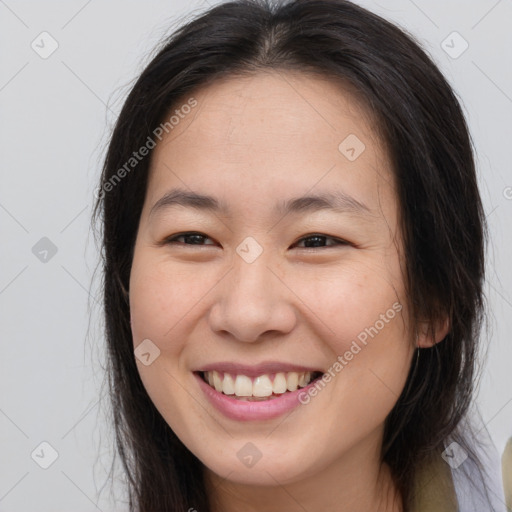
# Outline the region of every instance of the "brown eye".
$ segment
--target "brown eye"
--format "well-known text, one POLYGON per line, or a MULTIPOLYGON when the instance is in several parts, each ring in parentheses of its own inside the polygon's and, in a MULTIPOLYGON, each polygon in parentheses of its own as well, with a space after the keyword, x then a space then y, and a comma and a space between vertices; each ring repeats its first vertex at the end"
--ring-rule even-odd
MULTIPOLYGON (((175 244, 188 245, 216 245, 213 243, 202 243, 206 240, 213 240, 201 232, 186 232, 185 233, 177 234, 166 238, 162 243, 162 245, 171 245, 175 244)), ((298 248, 303 248, 307 249, 312 248, 320 248, 337 246, 342 245, 349 245, 346 241, 325 235, 318 234, 314 234, 301 238, 295 245, 303 242, 307 245, 298 248), (335 243, 325 243, 329 241, 334 242, 335 243)))
POLYGON ((195 232, 187 232, 167 237, 163 242, 164 245, 169 245, 177 243, 185 245, 214 245, 212 244, 203 244, 202 241, 207 240, 211 240, 209 237, 201 233, 195 232), (179 239, 183 239, 183 242, 179 240, 179 239))
POLYGON ((314 234, 302 238, 296 243, 301 243, 302 241, 306 241, 306 246, 300 248, 318 248, 334 246, 343 245, 349 244, 346 241, 325 235, 314 234), (328 240, 334 241, 334 244, 324 245, 324 242, 328 240))

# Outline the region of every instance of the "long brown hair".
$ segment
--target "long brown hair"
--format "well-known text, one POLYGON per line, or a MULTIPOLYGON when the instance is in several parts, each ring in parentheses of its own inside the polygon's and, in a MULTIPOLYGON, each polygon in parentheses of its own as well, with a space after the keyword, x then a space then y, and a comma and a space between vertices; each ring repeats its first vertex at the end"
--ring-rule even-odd
POLYGON ((147 185, 150 156, 138 162, 134 169, 115 179, 134 151, 145 144, 178 101, 217 78, 254 73, 266 69, 307 71, 351 83, 373 114, 375 125, 389 153, 395 174, 406 265, 403 270, 409 304, 411 326, 427 320, 432 328, 446 314, 450 320, 450 331, 443 341, 421 352, 412 364, 404 390, 386 420, 381 459, 389 465, 407 511, 413 499, 413 485, 419 467, 430 454, 442 452, 447 437, 457 441, 481 470, 482 466, 471 447, 471 439, 459 429, 471 403, 477 374, 479 340, 484 311, 483 283, 486 224, 477 184, 471 139, 458 99, 437 67, 410 35, 382 18, 346 0, 296 0, 277 2, 258 0, 239 0, 217 5, 182 26, 169 36, 135 83, 124 104, 109 142, 92 221, 101 223, 104 306, 108 366, 106 374, 118 452, 127 476, 130 510, 139 512, 210 510, 203 480, 202 463, 181 443, 154 406, 141 381, 134 358, 128 297, 130 272, 134 245, 147 185))

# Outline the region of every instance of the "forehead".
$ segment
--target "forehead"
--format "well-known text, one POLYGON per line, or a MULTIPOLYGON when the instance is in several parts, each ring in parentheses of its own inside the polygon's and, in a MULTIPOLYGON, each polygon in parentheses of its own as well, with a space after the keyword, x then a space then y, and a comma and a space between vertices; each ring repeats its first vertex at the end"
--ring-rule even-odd
POLYGON ((346 191, 352 190, 361 202, 375 194, 379 181, 392 183, 387 153, 377 135, 375 122, 366 107, 348 86, 322 77, 294 72, 262 72, 249 76, 223 78, 197 90, 174 104, 168 117, 174 114, 176 122, 153 151, 148 196, 156 196, 172 184, 196 189, 199 184, 203 190, 217 191, 217 197, 243 189, 250 195, 264 201, 277 191, 286 196, 302 194, 321 186, 323 190, 343 186, 346 191), (180 109, 192 99, 198 103, 193 109, 180 109))
POLYGON ((190 144, 238 143, 265 142, 272 148, 285 148, 284 144, 291 139, 310 137, 318 133, 315 143, 335 144, 348 128, 377 147, 382 143, 376 137, 377 121, 353 86, 344 81, 293 71, 273 71, 257 72, 247 76, 230 76, 218 79, 206 86, 200 87, 193 92, 177 101, 170 110, 168 118, 174 113, 178 114, 193 96, 199 105, 185 115, 174 116, 173 126, 164 135, 164 140, 157 151, 180 137, 190 144), (279 139, 274 138, 274 134, 280 134, 279 139))

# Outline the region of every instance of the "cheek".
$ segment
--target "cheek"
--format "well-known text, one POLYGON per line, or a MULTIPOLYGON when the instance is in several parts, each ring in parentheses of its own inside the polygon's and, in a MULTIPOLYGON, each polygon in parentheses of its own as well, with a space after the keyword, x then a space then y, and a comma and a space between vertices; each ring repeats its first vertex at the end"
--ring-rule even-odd
POLYGON ((132 320, 132 331, 136 341, 145 338, 163 341, 169 333, 193 308, 204 293, 204 284, 197 280, 197 273, 179 273, 168 266, 161 265, 156 261, 138 260, 134 258, 130 283, 130 309, 132 320))
POLYGON ((194 290, 193 279, 188 279, 186 275, 181 277, 164 265, 150 254, 135 251, 130 280, 130 300, 131 326, 134 348, 146 339, 151 340, 160 350, 159 356, 151 364, 146 366, 137 360, 137 367, 144 386, 154 405, 172 428, 180 432, 184 430, 181 419, 183 404, 187 402, 187 396, 183 390, 185 385, 178 366, 180 355, 184 348, 187 337, 181 330, 179 335, 175 335, 182 326, 181 322, 196 300, 200 290, 194 290))
POLYGON ((363 417, 370 423, 376 420, 375 414, 385 416, 400 393, 409 371, 411 350, 408 340, 405 319, 407 315, 402 282, 392 278, 389 271, 385 272, 383 267, 371 266, 354 262, 354 264, 344 266, 342 271, 317 275, 316 280, 302 278, 295 283, 297 295, 307 298, 307 304, 315 314, 310 317, 322 329, 318 333, 328 348, 332 362, 330 367, 334 385, 330 387, 332 401, 340 404, 340 411, 354 411, 353 421, 359 424, 363 417))
POLYGON ((382 267, 374 267, 356 262, 346 264, 339 270, 327 269, 323 271, 318 269, 310 276, 306 271, 296 278, 291 286, 298 295, 321 322, 326 340, 330 338, 332 347, 338 355, 349 349, 350 341, 358 339, 363 342, 369 337, 368 330, 375 334, 374 326, 381 334, 394 332, 394 336, 403 336, 403 324, 401 310, 403 306, 403 294, 401 282, 392 280, 382 267))

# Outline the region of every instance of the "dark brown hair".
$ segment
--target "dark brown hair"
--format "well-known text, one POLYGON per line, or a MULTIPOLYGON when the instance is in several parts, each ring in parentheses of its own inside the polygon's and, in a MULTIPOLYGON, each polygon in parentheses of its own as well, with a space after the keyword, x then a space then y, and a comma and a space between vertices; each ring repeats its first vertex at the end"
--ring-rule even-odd
POLYGON ((484 311, 483 283, 486 224, 477 184, 471 140, 458 99, 436 66, 410 35, 373 13, 344 0, 294 0, 281 2, 240 0, 217 5, 182 26, 169 37, 135 83, 124 104, 109 143, 92 222, 101 221, 104 304, 108 365, 107 377, 118 451, 128 478, 130 510, 143 512, 209 510, 201 462, 181 443, 154 406, 139 377, 134 356, 128 297, 130 272, 135 240, 147 185, 150 156, 140 161, 132 171, 107 187, 136 150, 143 145, 180 99, 218 79, 268 70, 312 72, 331 79, 350 83, 373 115, 376 130, 382 138, 391 159, 396 184, 405 257, 404 277, 412 325, 426 320, 432 328, 446 314, 451 328, 444 340, 428 349, 421 349, 418 361, 414 358, 404 390, 386 420, 381 459, 390 466, 407 511, 413 499, 413 485, 418 469, 430 454, 440 454, 449 435, 461 445, 481 469, 478 457, 472 450, 470 437, 459 428, 471 405, 477 374, 479 338, 484 311))

